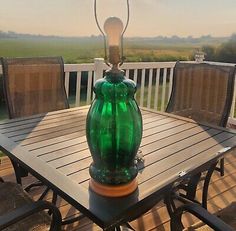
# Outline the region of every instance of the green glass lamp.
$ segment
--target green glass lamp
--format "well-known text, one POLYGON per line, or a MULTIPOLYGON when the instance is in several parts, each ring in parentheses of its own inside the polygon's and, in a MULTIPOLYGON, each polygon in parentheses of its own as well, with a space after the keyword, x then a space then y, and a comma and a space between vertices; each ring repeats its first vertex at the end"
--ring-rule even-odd
MULTIPOLYGON (((123 50, 122 42, 124 31, 122 21, 116 17, 109 17, 104 24, 104 30, 107 35, 107 41, 105 37, 105 61, 111 67, 105 74, 104 78, 99 79, 95 84, 94 88, 95 98, 91 105, 90 109, 87 116, 86 131, 86 135, 89 147, 93 160, 90 166, 89 171, 91 177, 90 184, 90 188, 97 193, 106 196, 115 197, 127 195, 136 190, 137 186, 137 182, 136 178, 138 171, 134 161, 141 142, 142 134, 142 120, 139 108, 134 98, 136 90, 136 85, 132 80, 125 78, 124 72, 119 68, 123 61, 123 50), (108 44, 108 60, 106 54, 106 44, 108 44)), ((95 11, 95 17, 97 22, 96 11, 95 11)), ((96 0, 95 1, 95 10, 96 8, 96 0)), ((125 29, 128 24, 128 19, 127 22, 125 29)), ((127 6, 129 6, 127 0, 127 6)))

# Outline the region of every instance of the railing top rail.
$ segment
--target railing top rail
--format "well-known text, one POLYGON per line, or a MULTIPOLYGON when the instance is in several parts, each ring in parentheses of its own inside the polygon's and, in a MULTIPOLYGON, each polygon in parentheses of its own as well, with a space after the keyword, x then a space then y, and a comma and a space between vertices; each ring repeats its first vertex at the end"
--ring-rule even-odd
POLYGON ((207 63, 221 66, 236 66, 236 63, 229 63, 219 62, 215 62, 205 61, 205 63, 207 63))
MULTIPOLYGON (((144 69, 163 68, 173 68, 176 62, 133 62, 129 63, 124 63, 121 67, 121 69, 144 69)), ((88 71, 93 71, 95 70, 95 66, 94 63, 85 63, 81 64, 65 64, 64 67, 65 72, 69 72, 88 71)), ((204 63, 209 63, 217 65, 231 66, 235 66, 236 64, 219 62, 208 62, 208 61, 204 63)), ((109 68, 104 62, 102 67, 104 71, 105 70, 109 69, 109 68)), ((2 67, 0 64, 0 74, 2 74, 2 67)), ((194 62, 192 61, 185 61, 188 62, 194 62)))
POLYGON ((125 63, 120 67, 123 69, 141 69, 158 68, 170 68, 174 67, 174 66, 176 62, 139 62, 135 63, 125 63))
MULTIPOLYGON (((130 63, 126 62, 128 63, 123 63, 123 66, 122 64, 121 69, 127 69, 125 70, 134 69, 145 69, 162 68, 173 68, 176 62, 128 62, 130 63)), ((104 63, 103 64, 103 69, 106 70, 110 68, 104 63)))
MULTIPOLYGON (((176 62, 133 62, 129 63, 124 63, 121 68, 122 69, 142 69, 159 68, 170 68, 174 67, 175 63, 176 62)), ((84 63, 82 64, 65 64, 64 67, 64 71, 67 72, 89 71, 94 71, 95 68, 94 63, 84 63)), ((103 70, 106 70, 110 68, 104 63, 103 64, 103 70)), ((2 74, 2 67, 0 64, 0 74, 2 74)))
POLYGON ((94 64, 92 63, 88 63, 90 64, 65 64, 64 67, 64 71, 67 72, 87 71, 93 71, 94 69, 94 64))

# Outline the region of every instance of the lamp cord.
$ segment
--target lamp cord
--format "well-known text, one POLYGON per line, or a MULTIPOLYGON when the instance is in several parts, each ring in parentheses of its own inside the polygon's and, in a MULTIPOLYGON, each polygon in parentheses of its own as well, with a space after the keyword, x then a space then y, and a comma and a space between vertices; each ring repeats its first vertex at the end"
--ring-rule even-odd
POLYGON ((127 28, 129 23, 130 13, 129 0, 127 0, 127 19, 125 27, 121 35, 121 62, 119 66, 121 66, 123 63, 124 62, 125 58, 123 54, 123 36, 127 28))
POLYGON ((104 47, 105 52, 104 57, 105 63, 109 66, 111 65, 108 63, 107 54, 106 39, 105 35, 99 24, 97 16, 97 3, 96 5, 97 1, 95 0, 94 1, 94 14, 96 23, 98 28, 102 34, 103 35, 104 47))
MULTIPOLYGON (((103 36, 104 45, 105 55, 104 60, 105 58, 105 63, 109 66, 111 65, 108 62, 107 55, 107 51, 106 38, 105 34, 101 28, 98 21, 97 14, 97 2, 98 1, 94 0, 94 14, 96 23, 98 28, 103 36)), ((123 55, 123 36, 127 28, 129 23, 130 13, 129 0, 127 0, 127 19, 125 27, 121 35, 121 62, 119 66, 121 66, 123 63, 125 59, 125 57, 123 55)))

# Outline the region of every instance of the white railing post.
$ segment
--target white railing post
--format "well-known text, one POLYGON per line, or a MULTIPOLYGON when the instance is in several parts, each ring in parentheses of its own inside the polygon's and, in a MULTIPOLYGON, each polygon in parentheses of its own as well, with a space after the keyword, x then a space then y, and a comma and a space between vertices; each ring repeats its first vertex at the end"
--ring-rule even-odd
POLYGON ((81 75, 82 75, 81 71, 77 71, 77 74, 76 79, 77 77, 76 84, 76 93, 75 106, 79 107, 80 105, 81 88, 81 75))
POLYGON ((144 105, 144 98, 145 84, 145 69, 142 69, 141 76, 141 82, 140 97, 140 106, 143 107, 144 105))
POLYGON ((147 104, 147 108, 149 108, 150 110, 151 106, 151 101, 152 87, 153 72, 153 69, 149 69, 149 77, 148 82, 149 80, 148 85, 148 89, 147 104))
POLYGON ((173 78, 174 68, 171 68, 170 71, 169 86, 168 101, 169 101, 171 95, 173 82, 173 78))
POLYGON ((99 79, 103 77, 103 69, 104 59, 102 58, 95 58, 94 61, 94 83, 99 79))
POLYGON ((160 68, 157 69, 156 78, 155 90, 154 103, 154 109, 157 110, 158 108, 159 93, 159 88, 160 74, 160 68))
POLYGON ((163 78, 162 85, 162 91, 161 106, 161 111, 164 111, 165 107, 166 90, 167 73, 167 68, 164 68, 163 78))
POLYGON ((235 107, 236 99, 236 73, 235 76, 234 89, 232 103, 230 114, 230 118, 234 118, 235 107))
POLYGON ((69 80, 70 72, 65 72, 65 88, 67 96, 68 99, 69 97, 69 80))
MULTIPOLYGON (((94 73, 93 86, 97 80, 103 77, 103 71, 104 59, 102 58, 95 58, 94 61, 94 73)), ((94 91, 92 97, 94 100, 95 96, 94 91)))

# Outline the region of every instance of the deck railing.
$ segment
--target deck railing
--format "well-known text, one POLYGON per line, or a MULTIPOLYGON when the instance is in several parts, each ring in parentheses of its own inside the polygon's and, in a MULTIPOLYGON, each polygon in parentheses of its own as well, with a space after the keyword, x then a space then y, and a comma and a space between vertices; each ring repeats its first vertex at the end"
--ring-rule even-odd
MULTIPOLYGON (((138 91, 136 95, 136 99, 140 106, 148 107, 149 108, 158 109, 163 111, 166 103, 171 92, 171 88, 173 72, 173 68, 176 62, 143 62, 141 63, 124 63, 122 68, 125 72, 127 78, 133 79, 138 85, 138 91)), ((87 78, 82 84, 86 84, 86 104, 90 104, 90 103, 94 96, 92 91, 92 87, 95 81, 103 76, 104 71, 109 68, 104 64, 103 59, 95 59, 94 64, 65 64, 65 85, 68 96, 70 96, 69 85, 70 81, 69 80, 72 72, 76 72, 76 84, 75 103, 76 107, 81 105, 81 90, 82 82, 83 78, 87 78)), ((82 103, 85 104, 84 100, 82 103)))
MULTIPOLYGON (((127 78, 134 80, 137 84, 138 89, 136 95, 136 100, 140 106, 150 108, 156 110, 164 111, 170 95, 171 94, 173 74, 173 69, 176 62, 141 62, 139 63, 123 63, 122 68, 125 72, 127 78)), ((78 106, 90 104, 94 97, 93 88, 95 81, 103 76, 104 71, 108 69, 102 58, 96 58, 92 64, 65 64, 64 68, 65 74, 65 86, 67 95, 74 106, 78 106)), ((236 83, 235 88, 232 107, 229 119, 231 123, 236 124, 235 112, 236 92, 236 83)), ((232 65, 234 64, 218 63, 214 63, 218 65, 232 65)), ((1 66, 0 67, 0 74, 2 73, 1 66)))
MULTIPOLYGON (((170 95, 172 87, 173 71, 174 66, 176 62, 142 62, 138 63, 124 63, 122 67, 126 74, 126 77, 132 79, 137 83, 138 89, 136 96, 136 100, 140 106, 162 111, 164 111, 170 95)), ((66 77, 65 81, 66 91, 69 97, 69 79, 72 72, 76 72, 76 86, 75 101, 75 105, 78 106, 86 104, 90 104, 94 96, 92 90, 93 83, 103 75, 104 71, 108 69, 104 62, 102 58, 96 58, 93 64, 65 64, 65 75, 66 77), (86 81, 82 83, 86 85, 86 94, 86 100, 81 101, 81 81, 86 77, 86 81)), ((236 92, 236 83, 235 88, 232 106, 229 120, 232 123, 236 124, 235 112, 236 92)), ((234 64, 220 63, 213 63, 219 65, 232 65, 234 64)))

